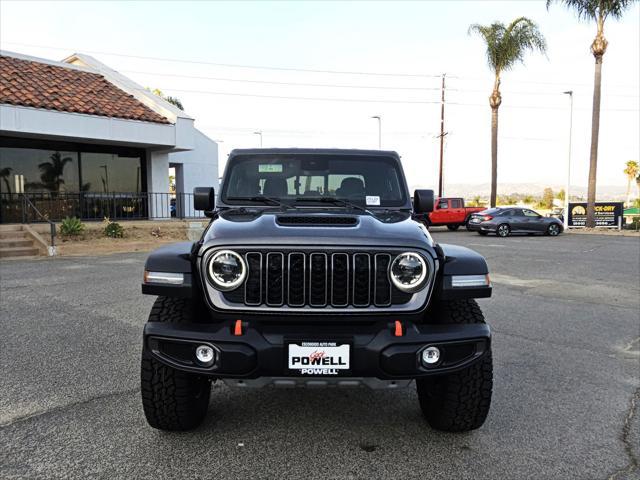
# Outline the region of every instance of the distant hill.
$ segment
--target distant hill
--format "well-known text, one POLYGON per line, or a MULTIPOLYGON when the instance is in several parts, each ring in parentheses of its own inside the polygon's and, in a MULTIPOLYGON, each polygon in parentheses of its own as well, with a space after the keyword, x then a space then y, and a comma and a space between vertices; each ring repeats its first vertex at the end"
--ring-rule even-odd
MULTIPOLYGON (((555 193, 566 187, 563 185, 553 185, 533 183, 498 183, 498 195, 521 194, 538 196, 542 195, 544 188, 551 187, 555 193)), ((473 198, 474 196, 489 197, 490 193, 490 183, 474 184, 445 184, 445 195, 455 197, 473 198)), ((598 200, 608 201, 613 200, 619 200, 621 201, 626 199, 626 186, 598 185, 597 190, 598 200)), ((586 198, 587 194, 587 187, 574 185, 570 192, 572 197, 577 195, 586 198)), ((411 185, 411 192, 416 188, 430 188, 425 186, 411 185)), ((632 195, 635 194, 635 184, 632 187, 632 195)))

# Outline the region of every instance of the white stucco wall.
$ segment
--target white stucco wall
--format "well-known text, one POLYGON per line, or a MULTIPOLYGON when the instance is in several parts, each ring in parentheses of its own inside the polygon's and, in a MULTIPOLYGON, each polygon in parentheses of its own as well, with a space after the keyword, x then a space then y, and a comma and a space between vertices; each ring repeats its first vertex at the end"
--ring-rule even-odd
POLYGON ((204 186, 213 186, 218 192, 218 145, 198 130, 194 128, 194 146, 193 150, 178 152, 173 152, 169 154, 169 163, 182 165, 181 172, 182 174, 176 178, 176 190, 179 192, 192 193, 194 187, 204 186))

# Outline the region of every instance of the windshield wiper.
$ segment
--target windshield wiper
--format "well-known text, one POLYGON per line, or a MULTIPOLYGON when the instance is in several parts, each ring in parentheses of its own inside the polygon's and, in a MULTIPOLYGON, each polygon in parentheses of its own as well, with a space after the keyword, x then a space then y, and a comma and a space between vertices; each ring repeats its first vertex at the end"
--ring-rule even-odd
POLYGON ((261 196, 243 197, 229 197, 225 200, 234 201, 247 201, 260 202, 265 204, 269 204, 282 207, 285 209, 290 209, 297 210, 297 207, 287 203, 283 202, 276 198, 260 195, 261 196))
POLYGON ((294 200, 297 202, 313 202, 332 203, 337 205, 341 205, 352 209, 356 209, 364 212, 370 215, 375 216, 373 212, 364 207, 359 205, 342 199, 331 197, 298 197, 294 200))

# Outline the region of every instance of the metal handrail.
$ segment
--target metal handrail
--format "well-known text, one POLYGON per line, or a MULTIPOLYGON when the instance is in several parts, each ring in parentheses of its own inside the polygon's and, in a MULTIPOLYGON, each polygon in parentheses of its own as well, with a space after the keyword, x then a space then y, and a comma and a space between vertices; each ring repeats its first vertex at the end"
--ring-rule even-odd
MULTIPOLYGON (((48 218, 43 214, 40 211, 33 203, 25 194, 21 194, 25 207, 27 206, 31 208, 42 220, 48 222, 50 226, 51 246, 51 251, 55 253, 55 246, 56 228, 55 223, 48 218)), ((23 223, 30 223, 28 214, 26 214, 26 207, 23 210, 23 223)))

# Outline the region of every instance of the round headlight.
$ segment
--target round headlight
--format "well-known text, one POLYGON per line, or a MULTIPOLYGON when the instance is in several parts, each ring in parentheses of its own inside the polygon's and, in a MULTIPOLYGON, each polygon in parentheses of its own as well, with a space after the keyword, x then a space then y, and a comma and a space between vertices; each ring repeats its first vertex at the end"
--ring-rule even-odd
POLYGON ((245 279, 247 270, 245 263, 241 256, 236 252, 229 250, 221 250, 212 255, 208 264, 208 271, 210 280, 214 283, 217 288, 224 291, 232 290, 240 286, 245 279))
POLYGON ((402 291, 411 293, 421 289, 424 285, 427 273, 427 266, 425 261, 418 253, 406 252, 397 256, 391 264, 390 273, 391 280, 395 287, 402 291))

